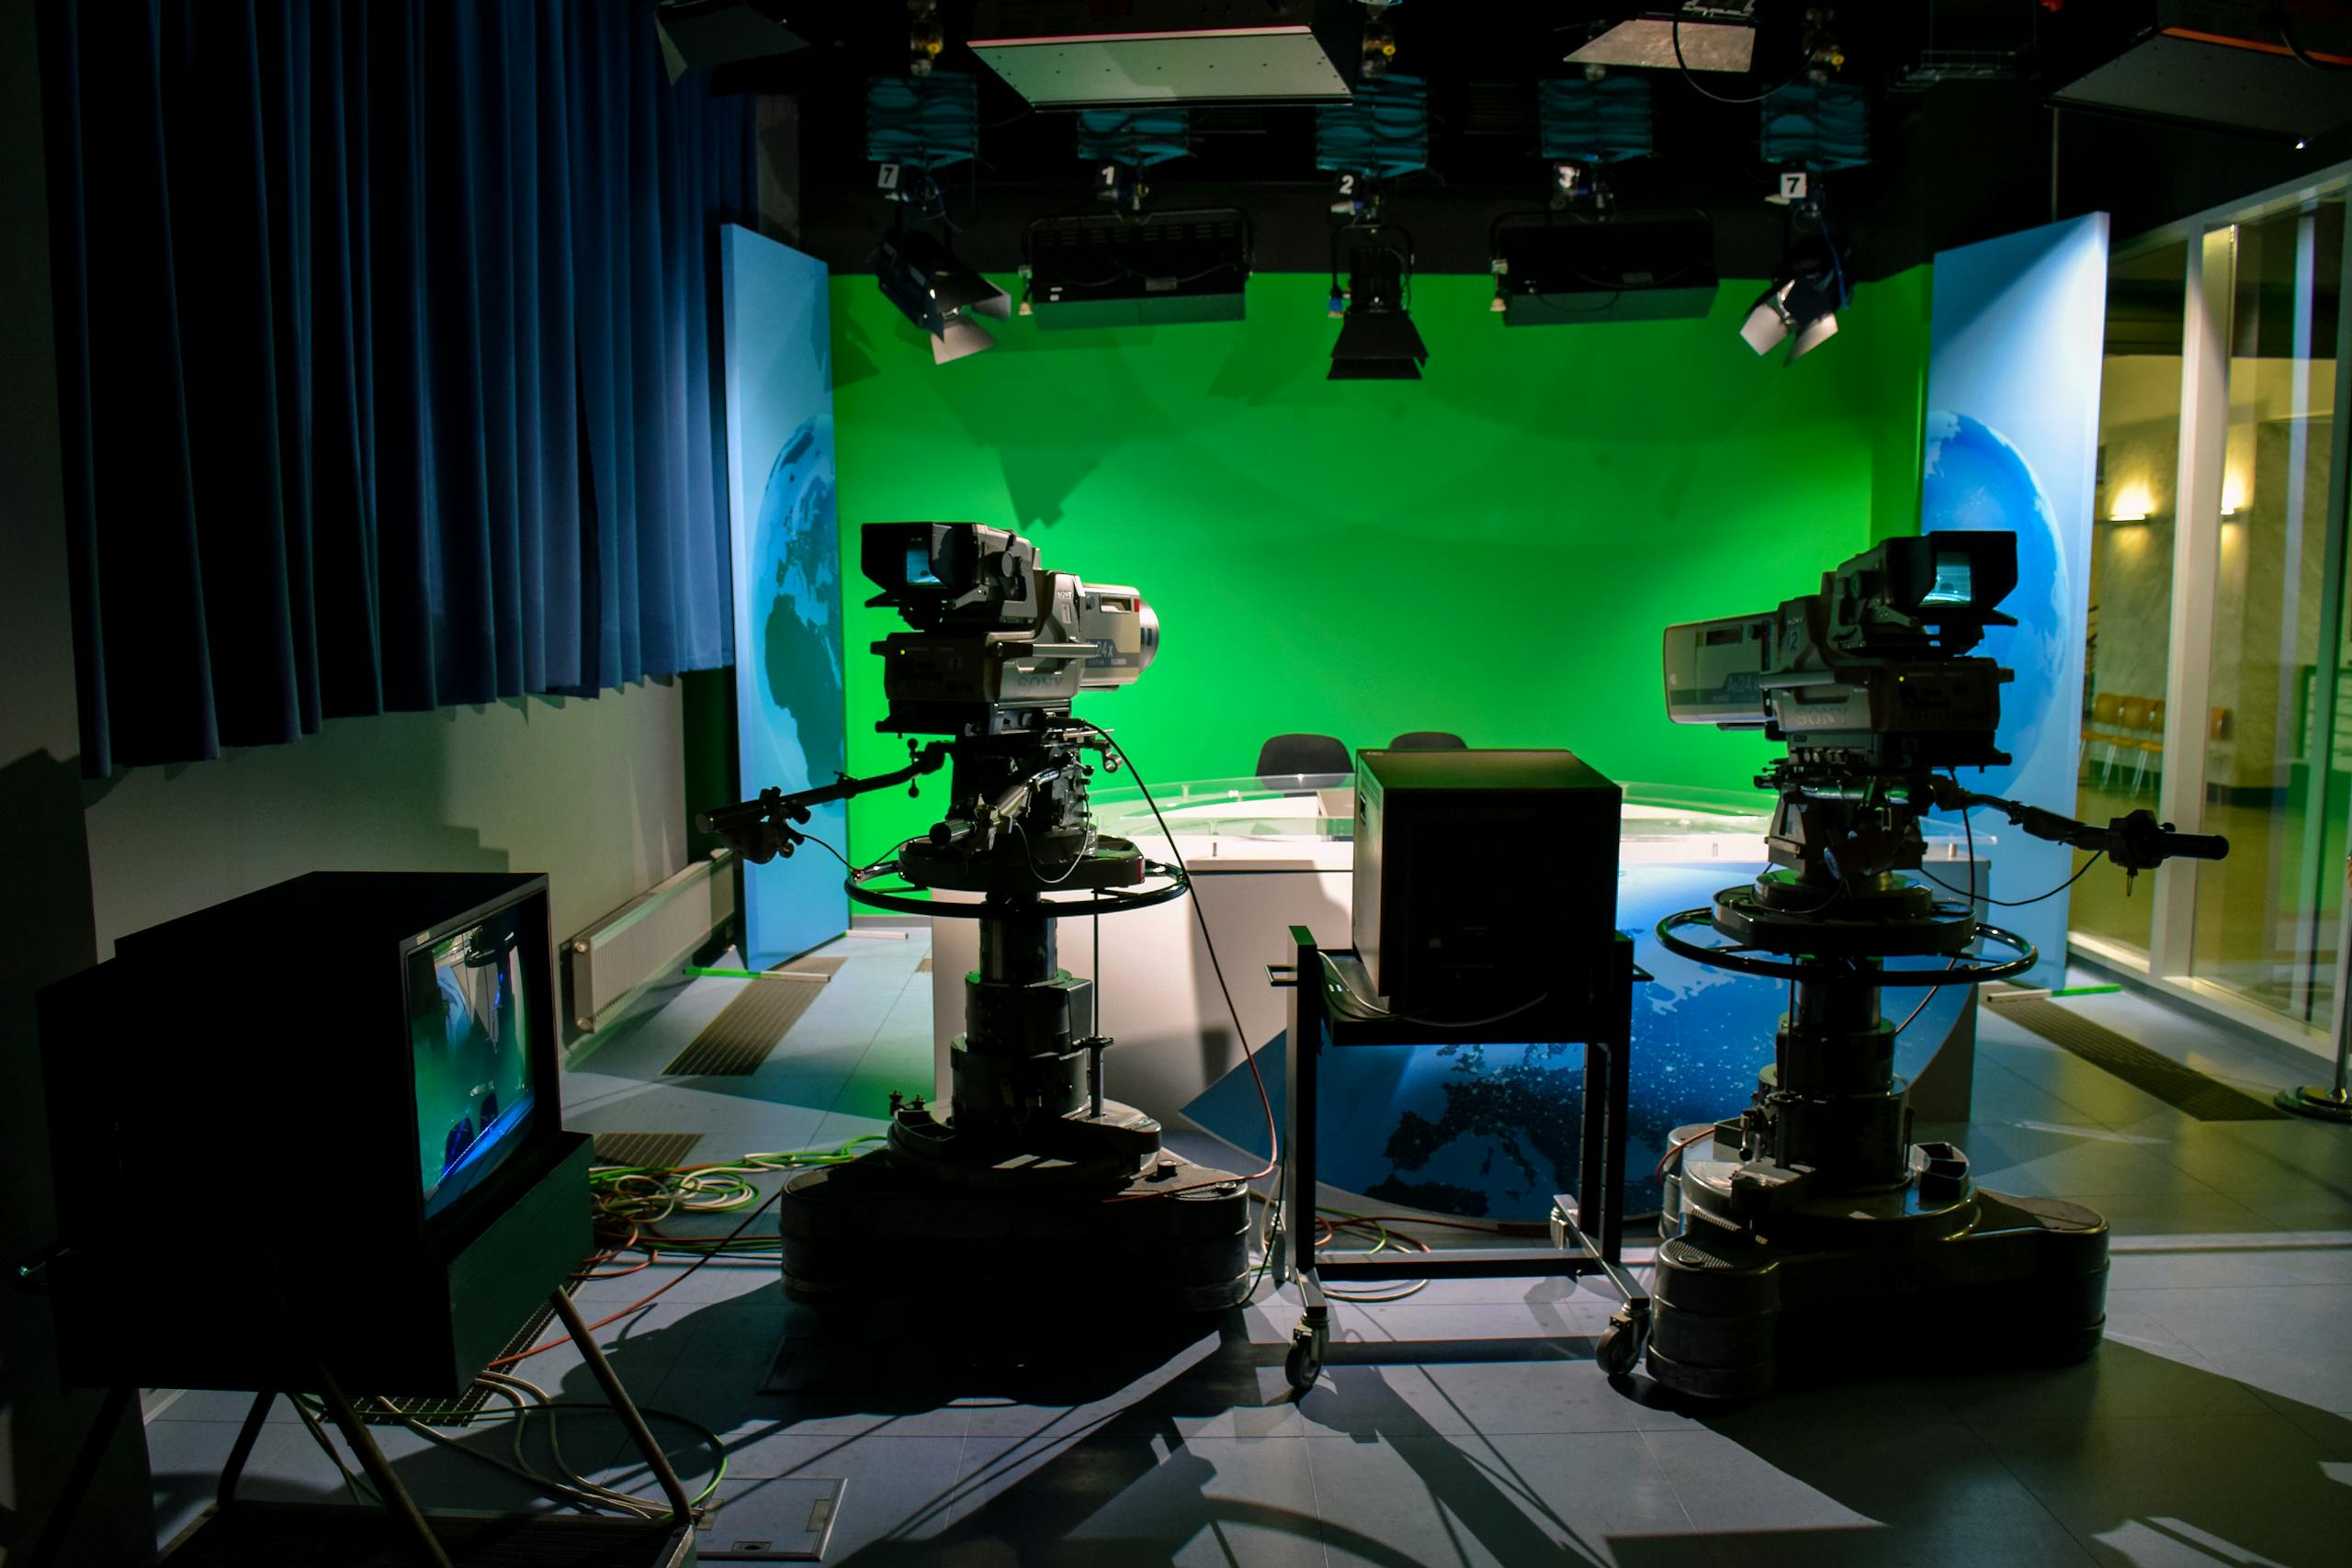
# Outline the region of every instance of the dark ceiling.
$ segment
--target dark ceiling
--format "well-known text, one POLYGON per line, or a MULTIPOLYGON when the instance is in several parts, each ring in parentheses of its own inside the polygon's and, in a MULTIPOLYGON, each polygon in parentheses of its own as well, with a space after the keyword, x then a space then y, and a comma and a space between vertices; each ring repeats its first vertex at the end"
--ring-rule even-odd
MULTIPOLYGON (((2271 139, 2049 106, 2048 92, 2129 39, 2128 4, 2031 0, 1847 0, 1831 25, 1849 60, 1839 76, 1873 97, 1872 164, 1826 177, 1831 219, 1860 277, 1880 277, 1928 260, 1937 250, 2090 209, 2113 210, 2120 237, 2352 155, 2352 130, 2297 150, 2271 139)), ((1485 273, 1488 224, 1499 213, 1541 207, 1548 172, 1536 152, 1535 83, 1577 71, 1562 60, 1600 21, 1633 7, 1578 0, 1414 0, 1387 13, 1399 44, 1395 68, 1429 81, 1432 113, 1430 169, 1391 188, 1388 216, 1410 230, 1420 271, 1485 273)), ((812 48, 718 73, 719 90, 786 94, 797 103, 799 244, 838 268, 860 269, 894 209, 876 195, 863 141, 865 80, 903 66, 907 11, 895 0, 790 6, 791 24, 815 39, 812 48)), ((1194 112, 1193 154, 1154 172, 1154 207, 1238 206, 1253 219, 1255 265, 1265 271, 1319 271, 1329 258, 1329 177, 1314 169, 1312 107, 1215 108, 1194 112)), ((978 79, 982 155, 944 175, 958 254, 987 270, 1017 266, 1028 221, 1088 204, 1088 171, 1075 152, 1071 115, 1033 110, 967 51, 974 0, 942 0, 946 69, 978 79)), ((1758 108, 1713 102, 1670 72, 1655 80, 1655 154, 1611 172, 1623 207, 1702 207, 1714 218, 1722 275, 1769 275, 1782 255, 1785 213, 1766 202, 1775 174, 1758 156, 1758 108)), ((1798 0, 1759 0, 1757 69, 1751 77, 1708 76, 1702 85, 1729 97, 1762 94, 1794 73, 1805 6, 1798 0)))

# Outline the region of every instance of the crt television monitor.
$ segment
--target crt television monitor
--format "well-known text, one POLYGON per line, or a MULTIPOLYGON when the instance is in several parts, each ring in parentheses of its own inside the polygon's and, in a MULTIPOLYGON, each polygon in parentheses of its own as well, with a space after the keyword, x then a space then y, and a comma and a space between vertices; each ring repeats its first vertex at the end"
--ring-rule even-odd
POLYGON ((414 1100, 418 1182, 423 1214, 429 1219, 492 1175, 528 1137, 536 1107, 535 1037, 548 1022, 536 1015, 535 991, 526 981, 521 911, 509 908, 452 931, 429 932, 406 943, 402 957, 407 1001, 407 1032, 414 1100))
POLYGON ((317 873, 293 879, 119 939, 115 959, 43 993, 43 1059, 62 1251, 54 1280, 61 1364, 76 1382, 217 1388, 299 1387, 315 1352, 347 1387, 395 1393, 457 1393, 590 1251, 587 1140, 562 1128, 547 880, 522 873, 317 873), (187 1188, 188 1171, 246 1157, 264 1122, 267 1161, 334 1178, 280 1184, 268 1199, 277 1230, 303 1238, 300 1247, 224 1249, 200 1227, 125 1224, 187 1188), (269 1006, 256 1016, 274 1045, 259 1067, 208 1029, 227 973, 266 969, 269 1006), (140 1307, 153 1280, 169 1279, 175 1305, 162 1315, 140 1307))

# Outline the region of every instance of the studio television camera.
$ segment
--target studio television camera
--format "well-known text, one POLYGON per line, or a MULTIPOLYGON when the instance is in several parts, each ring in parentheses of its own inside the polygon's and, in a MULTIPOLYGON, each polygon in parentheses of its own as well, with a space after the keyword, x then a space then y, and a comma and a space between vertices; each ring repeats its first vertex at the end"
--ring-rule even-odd
POLYGON ((812 805, 899 785, 951 765, 946 811, 928 831, 847 879, 853 899, 888 911, 978 920, 980 967, 966 977, 966 1030, 950 1043, 951 1101, 944 1117, 920 1095, 892 1097, 885 1146, 853 1161, 794 1175, 778 1199, 786 1290, 813 1302, 956 1281, 1027 1291, 1044 1269, 1082 1266, 1164 1306, 1221 1309, 1247 1293, 1249 1215, 1243 1179, 1165 1153, 1156 1121, 1104 1096, 1104 1056, 1114 1042, 1100 1030, 1093 986, 1058 966, 1055 920, 1139 909, 1188 892, 1182 868, 1149 861, 1131 840, 1098 832, 1089 807, 1090 751, 1109 770, 1125 761, 1110 732, 1072 714, 1078 694, 1132 684, 1157 657, 1159 622, 1138 592, 1043 568, 1035 544, 1008 531, 968 523, 876 523, 861 530, 861 569, 882 590, 867 604, 895 610, 909 626, 872 646, 885 664, 883 732, 946 738, 910 743, 909 763, 886 774, 761 796, 705 813, 700 822, 753 862, 793 853, 812 805))
POLYGON ((1997 607, 2018 582, 2013 533, 1952 531, 1886 541, 1824 575, 1820 590, 1762 613, 1668 627, 1663 647, 1668 709, 1673 721, 1757 731, 1787 749, 1755 782, 1776 795, 1764 874, 1659 923, 1661 943, 1692 961, 1785 980, 1792 998, 1749 1107, 1670 1159, 1647 1365, 1663 1384, 1700 1397, 1749 1396, 1772 1383, 1779 1362, 1978 1351, 2019 1359, 2078 1358, 2094 1347, 2103 1324, 2108 1227, 2080 1205, 1977 1189, 1962 1151, 1947 1142, 1913 1143, 1905 1083, 1893 1070, 1897 1026, 1880 1014, 1881 989, 1987 983, 2024 974, 2039 957, 2024 939, 1978 919, 1974 886, 1951 891, 1921 879, 1923 813, 1992 807, 2030 835, 2103 853, 2131 875, 2177 855, 2220 859, 2225 840, 2178 833, 2141 809, 2100 826, 1962 787, 1957 770, 2007 763, 1995 739, 2007 670, 1975 650, 1988 628, 2016 624, 1997 607), (1703 926, 1729 942, 1699 940, 1703 926))

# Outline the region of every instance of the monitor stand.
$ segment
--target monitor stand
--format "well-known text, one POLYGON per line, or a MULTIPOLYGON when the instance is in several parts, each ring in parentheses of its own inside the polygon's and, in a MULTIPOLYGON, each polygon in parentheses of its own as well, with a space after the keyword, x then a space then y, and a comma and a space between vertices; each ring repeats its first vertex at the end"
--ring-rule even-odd
MULTIPOLYGON (((418 1508, 324 1362, 313 1362, 312 1389, 356 1457, 382 1508, 238 1499, 236 1490, 274 1401, 282 1390, 260 1390, 236 1438, 220 1481, 217 1504, 168 1547, 158 1561, 171 1568, 293 1568, 328 1562, 359 1565, 409 1563, 423 1568, 456 1568, 512 1562, 529 1553, 540 1560, 623 1568, 676 1568, 694 1560, 695 1516, 683 1483, 567 1294, 560 1289, 549 1297, 555 1311, 658 1483, 673 1512, 658 1520, 559 1514, 427 1513, 418 1508)), ((25 1560, 25 1568, 49 1568, 63 1547, 73 1519, 87 1495, 106 1445, 137 1391, 124 1384, 110 1390, 102 1416, 78 1456, 47 1524, 25 1560)))

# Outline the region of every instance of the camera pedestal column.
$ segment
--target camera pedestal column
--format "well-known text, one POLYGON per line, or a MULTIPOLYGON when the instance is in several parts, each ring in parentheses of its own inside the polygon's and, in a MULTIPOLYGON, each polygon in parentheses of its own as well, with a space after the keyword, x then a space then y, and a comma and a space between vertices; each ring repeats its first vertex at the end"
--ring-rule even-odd
POLYGON ((1647 1369, 1666 1387, 1697 1398, 1727 1399, 1759 1395, 1788 1371, 1875 1372, 1898 1364, 2075 1360, 2094 1349, 2103 1326, 2109 1227, 2098 1213, 2070 1202, 1988 1192, 1971 1180, 1965 1154, 1949 1142, 1911 1143, 1906 1083, 1893 1072, 1894 1029, 1878 1010, 1881 985, 1979 983, 2030 967, 2033 950, 2007 933, 1936 910, 1921 891, 1898 884, 1840 907, 1843 920, 1788 912, 1787 879, 1769 874, 1753 888, 1725 889, 1713 908, 1670 915, 1657 930, 1668 948, 1700 962, 1793 978, 1794 997, 1751 1105, 1736 1121, 1718 1124, 1707 1158, 1684 1155, 1670 1172, 1655 1279, 1647 1369), (1747 948, 1805 956, 1779 961, 1695 944, 1674 932, 1704 922, 1747 948), (1996 964, 1960 956, 1981 935, 2020 947, 2023 956, 1996 964), (1886 970, 1886 955, 1949 956, 1949 967, 1886 970), (1868 904, 1909 896, 1913 914, 1868 904))
MULTIPOLYGON (((1033 1295, 1040 1280, 1078 1272, 1125 1295, 1138 1310, 1220 1311, 1248 1292, 1249 1200, 1242 1179, 1163 1151, 1157 1121, 1102 1095, 1102 1055, 1112 1042, 1077 1021, 1092 1020, 1091 986, 1057 966, 1053 920, 1061 913, 1091 913, 1093 906, 1012 895, 972 905, 939 901, 928 906, 934 918, 978 918, 982 967, 966 979, 966 1032, 952 1042, 953 1099, 944 1121, 919 1100, 895 1106, 884 1147, 843 1165, 807 1170, 787 1180, 778 1206, 786 1292, 812 1305, 940 1286, 1033 1295)), ((1099 853, 1134 858, 1132 844, 1105 838, 1099 853)), ((1105 913, 1134 906, 1105 897, 1105 913)))
POLYGON ((1154 1166, 1160 1153, 1159 1124, 1148 1115, 1103 1097, 1102 1054, 1112 1042, 1091 1031, 1092 986, 1057 967, 1053 918, 1039 899, 988 899, 979 920, 979 969, 966 977, 966 1031, 951 1042, 952 1100, 949 1118, 942 1122, 922 1107, 900 1107, 888 1132, 888 1147, 896 1160, 928 1168, 940 1179, 1022 1190, 1046 1185, 1115 1188, 1154 1166))

